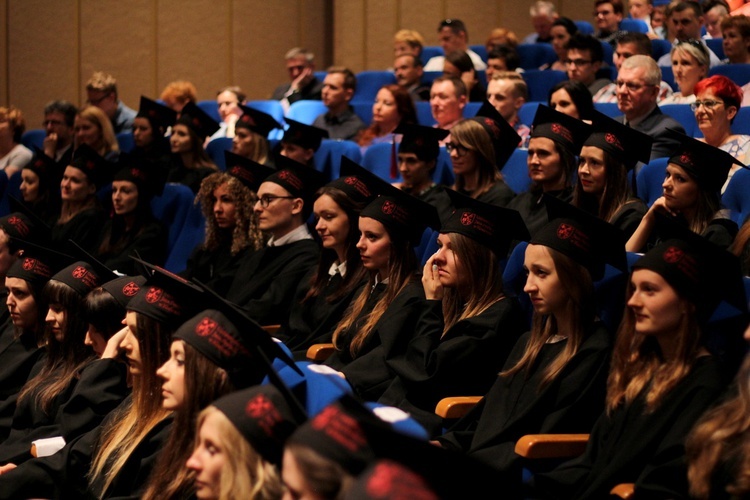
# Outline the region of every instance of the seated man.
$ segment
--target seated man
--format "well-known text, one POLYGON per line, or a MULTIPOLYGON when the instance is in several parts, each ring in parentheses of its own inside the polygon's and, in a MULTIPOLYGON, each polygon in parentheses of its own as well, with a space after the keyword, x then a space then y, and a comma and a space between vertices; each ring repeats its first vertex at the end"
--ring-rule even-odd
POLYGON ((112 75, 102 72, 95 72, 86 84, 87 102, 101 109, 105 113, 112 123, 115 134, 123 132, 131 132, 133 127, 133 122, 136 116, 136 111, 128 107, 118 98, 118 94, 116 80, 112 75))
MULTIPOLYGON (((430 102, 432 114, 436 122, 436 127, 446 130, 450 130, 457 122, 463 118, 463 110, 466 105, 467 99, 467 91, 464 82, 459 78, 447 76, 440 76, 434 80, 430 94, 430 102)), ((449 142, 450 137, 448 136, 439 143, 444 146, 445 142, 449 142)))
POLYGON ((421 60, 416 56, 409 54, 403 54, 395 58, 394 63, 394 71, 396 79, 396 83, 408 91, 414 102, 423 101, 428 101, 430 90, 428 86, 422 84, 423 68, 421 60))
POLYGON ((287 107, 293 103, 302 100, 320 100, 323 83, 318 80, 314 74, 315 69, 313 53, 303 48, 293 48, 286 53, 285 58, 286 67, 291 81, 277 87, 273 92, 272 99, 281 101, 283 106, 287 107))
POLYGON ((487 88, 487 99, 492 105, 508 123, 518 134, 521 138, 520 145, 524 145, 530 133, 530 128, 526 125, 521 123, 519 118, 518 113, 521 108, 528 100, 528 88, 526 83, 520 75, 513 71, 495 73, 487 88))
MULTIPOLYGON (((687 0, 676 4, 671 11, 671 16, 668 21, 672 26, 676 37, 675 42, 685 42, 689 40, 700 40, 708 50, 711 67, 722 64, 720 60, 705 44, 701 37, 701 32, 705 22, 705 18, 701 6, 697 1, 687 0)), ((657 62, 659 66, 671 66, 671 54, 666 52, 657 62)))
POLYGON ((684 127, 673 118, 662 113, 657 104, 657 97, 659 93, 659 84, 661 80, 661 72, 652 58, 644 55, 634 55, 623 62, 616 82, 617 88, 618 108, 624 115, 615 119, 653 138, 652 150, 650 159, 669 156, 680 144, 667 132, 668 127, 684 134, 684 127))
POLYGON ((567 42, 567 54, 565 62, 569 79, 580 82, 587 86, 592 96, 612 81, 605 78, 597 78, 597 73, 603 64, 603 50, 600 42, 596 39, 589 35, 576 34, 567 42))
POLYGON ((322 100, 328 109, 326 113, 321 114, 314 120, 313 125, 328 132, 330 138, 335 139, 350 140, 354 139, 360 130, 366 128, 366 124, 354 113, 353 109, 349 104, 356 88, 356 77, 352 71, 343 67, 331 67, 328 71, 323 83, 322 100))
MULTIPOLYGON (((486 70, 486 65, 479 55, 470 49, 468 45, 468 35, 465 24, 460 19, 445 19, 440 24, 438 28, 439 42, 442 47, 445 54, 457 51, 463 51, 468 53, 477 71, 486 70)), ((443 71, 445 56, 434 56, 425 64, 424 71, 443 71)))
POLYGON ((595 38, 603 42, 612 43, 618 36, 621 32, 619 30, 619 24, 622 20, 624 16, 624 8, 622 0, 596 0, 594 9, 595 23, 597 30, 595 34, 595 38))
POLYGON ((495 73, 507 71, 522 72, 523 70, 519 70, 520 66, 520 57, 515 48, 505 45, 500 45, 491 50, 488 54, 488 59, 486 72, 487 84, 490 81, 495 73))
POLYGON ((47 104, 44 109, 44 119, 43 123, 46 134, 43 144, 44 153, 64 167, 68 165, 72 159, 74 132, 74 123, 78 110, 72 103, 62 100, 56 100, 47 104))
POLYGON ((551 43, 551 36, 550 31, 553 23, 558 16, 554 3, 542 0, 538 0, 531 5, 530 10, 530 15, 534 31, 523 39, 521 43, 526 44, 541 42, 542 43, 551 43))
POLYGON ((278 324, 288 317, 294 294, 300 281, 318 262, 319 248, 309 231, 306 222, 312 210, 313 195, 325 182, 324 174, 280 156, 277 160, 277 171, 264 179, 257 192, 258 198, 254 208, 257 215, 259 229, 272 235, 266 247, 249 254, 241 264, 229 289, 226 298, 243 308, 251 318, 263 325, 278 324))

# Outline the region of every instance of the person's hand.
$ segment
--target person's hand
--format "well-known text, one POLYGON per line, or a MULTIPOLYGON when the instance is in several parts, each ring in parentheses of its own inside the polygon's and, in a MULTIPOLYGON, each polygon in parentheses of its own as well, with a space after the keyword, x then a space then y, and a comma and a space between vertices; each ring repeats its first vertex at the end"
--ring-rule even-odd
POLYGON ((646 215, 646 217, 653 219, 655 212, 659 212, 671 215, 672 216, 677 216, 680 212, 672 209, 667 206, 665 197, 661 195, 654 203, 650 208, 646 215))
POLYGON ((432 255, 427 261, 424 267, 422 277, 422 282, 426 299, 431 300, 442 300, 444 292, 443 287, 439 279, 438 265, 434 263, 435 255, 432 255))
POLYGON ((120 352, 120 345, 129 330, 127 326, 114 334, 108 341, 106 346, 102 354, 101 359, 115 359, 119 356, 120 352))
POLYGON ((0 467, 0 475, 1 475, 14 469, 18 466, 17 465, 12 463, 7 464, 0 467))
POLYGON ((292 82, 290 86, 291 90, 298 91, 305 87, 313 78, 313 70, 308 66, 300 72, 300 74, 292 82))
POLYGON ((43 150, 46 155, 54 159, 57 146, 57 134, 53 132, 44 138, 43 143, 43 150))

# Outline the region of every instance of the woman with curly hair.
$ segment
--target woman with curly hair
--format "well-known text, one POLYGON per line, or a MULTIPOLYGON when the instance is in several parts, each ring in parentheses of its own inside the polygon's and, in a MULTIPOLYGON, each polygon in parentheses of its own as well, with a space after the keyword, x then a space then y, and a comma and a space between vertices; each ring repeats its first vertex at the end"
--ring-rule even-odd
POLYGON ((180 274, 185 278, 199 280, 220 295, 225 295, 242 260, 250 253, 261 248, 265 239, 258 227, 253 208, 257 200, 256 191, 265 178, 274 170, 229 152, 225 152, 227 168, 226 172, 217 172, 204 179, 196 198, 196 203, 200 203, 203 214, 206 220, 206 235, 204 243, 196 248, 188 260, 186 269, 180 274))

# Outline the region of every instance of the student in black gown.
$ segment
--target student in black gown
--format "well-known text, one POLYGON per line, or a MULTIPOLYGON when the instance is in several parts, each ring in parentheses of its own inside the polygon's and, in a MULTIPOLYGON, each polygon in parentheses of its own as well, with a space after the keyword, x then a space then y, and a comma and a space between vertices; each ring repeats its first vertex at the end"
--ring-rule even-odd
POLYGON ((584 143, 579 155, 578 175, 573 195, 573 205, 587 211, 619 228, 628 239, 633 234, 647 210, 645 203, 640 199, 632 195, 628 182, 629 173, 635 166, 638 161, 648 163, 650 156, 652 138, 632 128, 626 126, 600 113, 594 111, 592 132, 584 143))
POLYGON ((170 142, 165 136, 166 131, 175 123, 177 115, 175 111, 144 96, 141 96, 139 109, 133 123, 133 132, 134 147, 131 153, 140 160, 148 162, 153 168, 168 169, 170 165, 170 142))
POLYGON ((40 219, 48 224, 54 223, 60 213, 60 184, 63 168, 51 158, 46 155, 39 149, 30 162, 24 166, 21 172, 21 179, 20 192, 24 205, 40 219))
POLYGON ((540 104, 535 116, 529 143, 527 164, 532 185, 528 191, 518 195, 508 204, 508 208, 516 209, 521 215, 532 237, 547 221, 545 207, 541 197, 545 193, 567 202, 572 200, 572 183, 576 162, 575 156, 580 150, 583 142, 590 132, 590 126, 581 121, 540 104))
POLYGON ((385 182, 362 167, 343 156, 341 167, 342 177, 318 189, 313 207, 316 223, 315 228, 321 240, 322 250, 317 268, 300 282, 288 320, 282 326, 282 330, 276 335, 299 359, 303 359, 308 348, 315 343, 331 343, 333 332, 354 297, 359 294, 367 279, 356 244, 359 238, 358 220, 361 210, 376 197, 385 182))
POLYGON ((529 295, 534 308, 531 330, 522 336, 514 347, 496 381, 479 404, 437 441, 446 448, 459 450, 503 472, 502 489, 512 499, 521 487, 521 459, 514 451, 517 440, 526 434, 549 433, 588 433, 603 409, 606 379, 611 349, 610 333, 596 318, 593 281, 602 278, 606 263, 625 268, 624 237, 615 227, 549 195, 544 199, 551 220, 534 235, 525 252, 524 267, 528 273, 524 291, 529 295))
POLYGON ((513 240, 528 241, 529 235, 517 211, 486 204, 447 189, 455 208, 453 215, 442 224, 438 241, 438 251, 427 260, 422 275, 422 282, 425 294, 424 311, 416 326, 416 333, 404 352, 387 362, 396 376, 378 402, 399 407, 417 419, 433 436, 442 430, 442 421, 434 412, 436 404, 444 397, 486 394, 517 340, 528 327, 525 315, 516 298, 506 296, 503 291, 501 262, 513 240))
POLYGON ((177 121, 172 128, 170 139, 171 163, 167 181, 187 185, 195 194, 199 190, 201 182, 204 178, 218 170, 217 166, 213 163, 204 150, 204 141, 220 128, 218 123, 192 102, 188 102, 183 108, 177 121))
POLYGON ((246 106, 242 104, 237 105, 242 112, 235 124, 235 134, 232 140, 232 153, 266 166, 273 166, 272 157, 267 137, 272 130, 282 128, 280 124, 272 117, 266 113, 246 106))
POLYGON ((163 224, 154 217, 151 208, 151 201, 153 197, 162 193, 167 172, 154 164, 148 164, 134 156, 123 153, 120 157, 119 168, 112 182, 112 200, 113 214, 103 227, 97 251, 95 255, 107 267, 125 275, 135 275, 137 272, 135 263, 129 256, 135 256, 161 266, 167 257, 167 231, 163 224))
POLYGON ((72 162, 64 170, 60 186, 62 205, 60 214, 51 229, 50 237, 53 245, 57 248, 64 248, 67 244, 71 239, 89 253, 95 253, 101 229, 105 221, 105 215, 96 197, 97 190, 109 182, 113 174, 113 165, 105 160, 87 145, 83 144, 76 149, 72 162))
POLYGON ((663 184, 663 195, 654 202, 627 243, 626 250, 634 252, 642 252, 654 244, 659 238, 658 232, 654 231, 657 212, 670 216, 692 231, 703 236, 723 248, 729 248, 738 232, 737 224, 721 215, 721 205, 720 190, 725 182, 731 166, 738 161, 727 152, 677 132, 672 132, 673 137, 680 142, 680 146, 673 152, 669 159, 663 184))
POLYGON ((333 340, 336 350, 326 361, 327 365, 342 372, 360 398, 370 401, 377 401, 394 376, 385 363, 394 353, 402 351, 414 334, 421 313, 424 291, 418 279, 418 263, 414 250, 426 227, 438 227, 437 213, 433 207, 387 184, 382 194, 362 210, 358 223, 361 236, 357 244, 363 264, 370 276, 367 285, 353 302, 334 332, 333 340))
POLYGON ((285 118, 288 127, 283 136, 280 142, 279 154, 310 167, 314 169, 314 156, 320 147, 323 139, 329 137, 328 131, 311 125, 304 124, 293 119, 285 118))
POLYGON ((258 219, 258 228, 272 235, 266 246, 243 259, 227 292, 227 299, 242 307, 250 317, 264 325, 276 325, 288 318, 298 284, 314 267, 319 258, 319 248, 305 223, 312 211, 312 202, 315 191, 324 184, 324 177, 320 172, 283 157, 277 157, 278 170, 264 179, 257 192, 258 200, 253 207, 258 219))
POLYGON ((711 314, 722 298, 746 313, 747 306, 736 257, 682 228, 664 228, 666 239, 648 252, 633 265, 628 292, 627 309, 617 335, 608 382, 605 411, 592 430, 586 450, 582 456, 561 465, 551 472, 535 476, 533 483, 536 493, 549 498, 597 499, 606 497, 612 488, 621 483, 634 483, 636 498, 688 498, 685 440, 693 425, 725 390, 727 378, 722 362, 707 349, 706 326, 711 314))
POLYGON ((253 209, 257 199, 257 190, 265 178, 274 170, 229 152, 225 152, 227 171, 214 173, 203 180, 197 198, 206 221, 206 234, 204 243, 194 249, 188 260, 186 269, 179 274, 185 278, 199 281, 221 295, 225 295, 242 261, 254 252, 262 248, 265 238, 258 226, 257 217, 253 209))

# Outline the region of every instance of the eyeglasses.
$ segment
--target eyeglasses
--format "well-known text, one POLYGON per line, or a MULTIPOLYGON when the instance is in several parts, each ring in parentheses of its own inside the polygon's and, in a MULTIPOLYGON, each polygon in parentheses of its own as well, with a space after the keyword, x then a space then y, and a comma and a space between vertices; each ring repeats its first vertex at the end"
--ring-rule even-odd
POLYGON ((697 111, 701 105, 707 110, 712 110, 719 105, 724 103, 723 101, 711 100, 697 100, 689 105, 692 111, 697 111))
POLYGON ((601 10, 599 11, 594 11, 593 15, 594 17, 601 16, 608 16, 614 13, 614 11, 612 10, 601 10))
POLYGON ((655 86, 654 85, 646 84, 641 84, 630 82, 626 82, 622 80, 616 80, 615 84, 617 88, 624 86, 628 89, 627 90, 634 93, 645 87, 655 86))
POLYGON ((563 60, 564 64, 573 66, 580 67, 590 64, 591 64, 592 60, 578 59, 565 59, 567 60, 563 60))
POLYGON ((88 99, 88 103, 94 106, 98 106, 102 101, 109 97, 113 93, 105 93, 105 94, 98 98, 94 99, 88 99))
POLYGON ((263 195, 258 200, 263 208, 267 208, 274 200, 281 199, 294 199, 294 196, 283 196, 267 195, 263 195))
POLYGON ((452 143, 446 143, 445 145, 447 153, 450 154, 454 151, 456 152, 457 156, 461 157, 465 155, 469 150, 469 149, 463 146, 450 142, 452 143))
POLYGON ((675 43, 675 47, 685 44, 690 45, 698 49, 707 57, 709 56, 707 48, 702 41, 697 39, 689 38, 690 39, 681 40, 677 39, 675 43))

